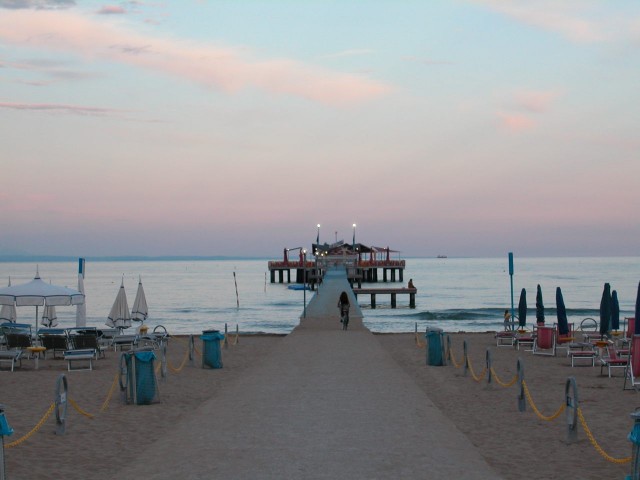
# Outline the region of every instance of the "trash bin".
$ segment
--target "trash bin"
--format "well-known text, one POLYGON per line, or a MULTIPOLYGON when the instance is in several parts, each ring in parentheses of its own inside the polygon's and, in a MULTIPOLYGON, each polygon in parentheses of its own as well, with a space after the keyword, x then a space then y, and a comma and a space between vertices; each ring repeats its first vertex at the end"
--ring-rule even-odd
POLYGON ((440 366, 444 365, 443 358, 443 330, 438 328, 428 328, 425 335, 426 341, 426 364, 432 366, 440 366))
POLYGON ((159 402, 159 393, 156 379, 154 362, 156 358, 155 354, 151 351, 131 351, 122 353, 121 367, 125 367, 126 373, 126 384, 121 386, 125 391, 126 402, 138 405, 147 405, 159 402))
POLYGON ((220 345, 220 341, 224 339, 224 335, 217 330, 204 330, 201 338, 203 342, 202 363, 203 368, 208 367, 218 369, 223 367, 222 357, 220 345))

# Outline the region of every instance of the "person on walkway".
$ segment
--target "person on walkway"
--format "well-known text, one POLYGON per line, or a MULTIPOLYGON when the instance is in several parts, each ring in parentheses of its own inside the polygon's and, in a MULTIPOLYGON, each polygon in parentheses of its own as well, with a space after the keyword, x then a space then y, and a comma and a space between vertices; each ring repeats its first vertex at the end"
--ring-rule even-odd
POLYGON ((508 309, 505 309, 504 316, 504 330, 507 331, 511 330, 511 315, 508 309))
POLYGON ((413 285, 413 281, 411 278, 408 283, 408 288, 411 289, 415 288, 414 283, 413 285))
POLYGON ((340 310, 341 320, 343 330, 347 330, 348 326, 349 318, 349 314, 350 304, 349 299, 347 294, 344 290, 339 297, 338 305, 337 305, 340 310))

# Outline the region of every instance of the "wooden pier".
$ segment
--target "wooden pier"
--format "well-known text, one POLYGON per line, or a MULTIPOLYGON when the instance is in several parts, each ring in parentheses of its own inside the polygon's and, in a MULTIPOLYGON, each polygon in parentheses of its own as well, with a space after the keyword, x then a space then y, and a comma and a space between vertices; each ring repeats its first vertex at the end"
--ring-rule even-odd
MULTIPOLYGON (((403 275, 406 264, 404 260, 367 260, 355 263, 347 269, 349 282, 353 285, 354 283, 361 287, 362 282, 369 283, 376 283, 380 280, 379 270, 382 271, 382 282, 403 282, 403 275)), ((286 283, 292 283, 292 271, 295 271, 294 283, 305 283, 305 274, 306 276, 306 282, 314 285, 323 274, 323 268, 322 264, 311 261, 268 261, 268 267, 271 283, 286 283)))
POLYGON ((391 295, 391 308, 396 308, 397 303, 396 299, 398 295, 409 295, 409 308, 416 308, 415 298, 417 293, 417 288, 354 288, 353 291, 356 297, 361 294, 366 295, 367 294, 371 296, 371 308, 376 309, 376 295, 391 295))

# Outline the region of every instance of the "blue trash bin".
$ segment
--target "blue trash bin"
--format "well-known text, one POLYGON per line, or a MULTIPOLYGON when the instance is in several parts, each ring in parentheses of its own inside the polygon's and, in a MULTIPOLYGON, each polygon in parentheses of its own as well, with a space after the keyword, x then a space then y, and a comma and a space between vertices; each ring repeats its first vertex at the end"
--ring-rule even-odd
POLYGON ((224 334, 222 334, 217 330, 204 330, 201 338, 203 342, 202 365, 203 368, 208 367, 218 369, 223 367, 222 356, 220 345, 220 343, 224 338, 224 334))
POLYGON ((426 341, 426 364, 432 366, 444 366, 443 357, 443 330, 438 328, 428 328, 425 335, 426 341))

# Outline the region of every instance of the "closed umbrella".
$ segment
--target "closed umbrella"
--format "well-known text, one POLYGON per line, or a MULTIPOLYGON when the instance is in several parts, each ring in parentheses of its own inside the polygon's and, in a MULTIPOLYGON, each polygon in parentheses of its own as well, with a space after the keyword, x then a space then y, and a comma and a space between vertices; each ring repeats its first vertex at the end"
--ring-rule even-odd
MULTIPOLYGON (((15 323, 17 319, 16 308, 14 303, 10 305, 3 305, 0 309, 0 323, 11 322, 15 323)), ((11 285, 11 281, 9 277, 8 287, 12 286, 11 285)))
POLYGON ((135 299, 132 307, 131 314, 131 319, 137 321, 144 322, 148 315, 148 308, 145 294, 140 277, 137 291, 135 299))
POLYGON ((600 333, 602 337, 610 332, 611 328, 611 296, 610 285, 609 283, 605 283, 601 300, 600 307, 600 333))
POLYGON ((56 311, 55 306, 51 305, 46 305, 43 311, 41 322, 42 325, 50 328, 54 327, 58 325, 56 311))
POLYGON ((636 300, 635 309, 635 317, 634 334, 640 334, 640 283, 639 281, 636 300))
POLYGON ((131 326, 131 319, 123 281, 122 282, 118 292, 118 293, 105 324, 110 327, 122 330, 131 326))
POLYGON ((557 287, 556 292, 556 304, 558 327, 558 333, 565 336, 569 334, 569 329, 567 316, 565 304, 563 298, 562 292, 560 287, 557 287))
POLYGON ((544 325, 545 320, 544 307, 542 295, 541 287, 538 283, 537 287, 536 302, 536 320, 538 324, 544 325))
POLYGON ((618 296, 617 291, 613 289, 611 296, 611 329, 617 331, 619 330, 620 326, 620 312, 618 296))
MULTIPOLYGON (((80 305, 77 305, 76 312, 76 327, 86 327, 86 302, 82 302, 84 303, 80 305)), ((85 276, 82 274, 78 274, 78 290, 83 294, 85 293, 83 277, 85 276)))
POLYGON ((526 289, 522 288, 519 301, 518 308, 519 327, 525 328, 526 324, 527 307, 526 296, 526 289))

